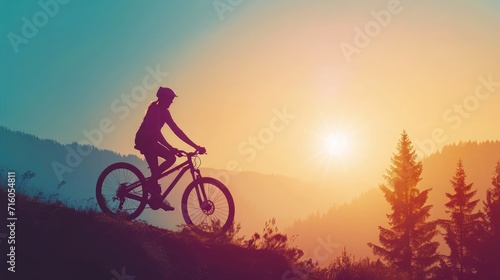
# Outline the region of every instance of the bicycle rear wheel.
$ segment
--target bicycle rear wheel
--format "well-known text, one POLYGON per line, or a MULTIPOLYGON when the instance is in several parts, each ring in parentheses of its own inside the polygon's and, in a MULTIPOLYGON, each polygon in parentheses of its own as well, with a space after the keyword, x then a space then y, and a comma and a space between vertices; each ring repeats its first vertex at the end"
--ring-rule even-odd
POLYGON ((108 214, 124 216, 127 220, 133 220, 141 214, 147 203, 148 193, 142 189, 145 181, 144 176, 139 169, 129 163, 119 162, 108 166, 99 176, 96 187, 96 196, 98 204, 103 212, 108 214))
POLYGON ((182 197, 181 205, 183 217, 185 221, 197 234, 204 235, 217 236, 225 233, 234 222, 235 208, 233 199, 227 187, 221 182, 215 179, 207 177, 202 177, 194 181, 188 185, 182 197))

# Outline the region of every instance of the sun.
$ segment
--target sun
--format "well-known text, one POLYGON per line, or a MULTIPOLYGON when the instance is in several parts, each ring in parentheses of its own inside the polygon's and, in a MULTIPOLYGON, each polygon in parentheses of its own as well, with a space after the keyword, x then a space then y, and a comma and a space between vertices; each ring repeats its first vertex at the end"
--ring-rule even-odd
POLYGON ((349 138, 345 133, 341 133, 337 132, 337 133, 328 133, 324 139, 323 149, 326 154, 326 155, 334 157, 344 157, 348 155, 350 146, 349 145, 349 138))
POLYGON ((306 150, 308 155, 304 160, 304 164, 313 168, 311 172, 320 183, 320 186, 328 186, 328 184, 337 180, 349 180, 353 173, 358 171, 362 163, 366 162, 367 149, 364 141, 366 139, 366 124, 362 123, 356 118, 346 118, 336 119, 324 117, 314 123, 311 121, 308 134, 306 150))

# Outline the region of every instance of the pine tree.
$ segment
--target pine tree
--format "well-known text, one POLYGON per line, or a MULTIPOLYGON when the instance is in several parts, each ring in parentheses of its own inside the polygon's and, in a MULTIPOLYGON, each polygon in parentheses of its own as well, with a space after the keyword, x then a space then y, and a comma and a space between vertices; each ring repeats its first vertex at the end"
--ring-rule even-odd
POLYGON ((368 244, 376 255, 380 256, 392 265, 409 274, 414 279, 427 279, 433 266, 439 259, 436 251, 439 245, 431 240, 437 235, 437 221, 429 221, 431 205, 425 205, 430 189, 421 191, 417 188, 422 170, 422 163, 416 161, 416 153, 408 136, 404 130, 397 147, 397 153, 392 156, 392 163, 384 177, 388 185, 381 184, 380 188, 384 194, 386 199, 391 206, 392 213, 387 215, 390 227, 389 229, 379 226, 380 233, 379 238, 381 246, 372 243, 368 244))
POLYGON ((477 257, 478 240, 481 234, 481 212, 473 212, 479 200, 473 200, 477 190, 472 190, 473 183, 466 184, 466 174, 461 160, 459 160, 457 166, 456 173, 450 181, 454 190, 454 194, 446 193, 446 196, 451 200, 444 205, 449 209, 446 213, 450 213, 450 220, 443 220, 442 225, 446 231, 445 240, 450 249, 450 254, 448 258, 448 262, 456 279, 475 279, 478 264, 477 257))
POLYGON ((478 273, 478 279, 500 279, 500 201, 500 160, 496 164, 494 175, 492 179, 492 186, 487 191, 486 196, 486 200, 484 203, 484 218, 485 234, 482 246, 480 246, 481 250, 480 265, 478 273))
POLYGON ((487 191, 486 196, 486 200, 484 204, 485 219, 487 232, 490 236, 495 237, 496 240, 500 240, 500 161, 497 161, 493 179, 492 180, 492 186, 487 191))

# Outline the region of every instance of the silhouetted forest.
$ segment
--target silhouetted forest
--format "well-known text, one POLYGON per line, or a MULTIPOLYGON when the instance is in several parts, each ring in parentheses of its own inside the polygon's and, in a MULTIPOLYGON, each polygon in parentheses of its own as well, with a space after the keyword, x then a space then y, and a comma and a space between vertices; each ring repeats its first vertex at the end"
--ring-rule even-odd
MULTIPOLYGON (((289 232, 302 232, 309 236, 321 236, 332 232, 328 237, 333 240, 338 240, 338 234, 351 235, 343 237, 346 243, 352 244, 357 240, 365 240, 370 238, 365 232, 352 229, 365 221, 374 227, 378 223, 378 242, 371 240, 367 242, 374 254, 384 260, 386 264, 404 274, 404 279, 499 279, 500 273, 496 268, 500 265, 499 253, 500 249, 500 169, 499 142, 488 142, 483 145, 472 142, 464 143, 444 148, 443 152, 424 160, 424 165, 418 160, 412 144, 407 134, 403 132, 392 161, 384 177, 385 183, 379 187, 385 199, 386 205, 383 215, 378 207, 383 205, 380 196, 375 200, 377 192, 371 192, 363 195, 352 203, 344 207, 334 208, 325 215, 314 215, 304 221, 297 222, 289 232), (428 165, 439 164, 434 171, 440 173, 439 179, 448 175, 448 182, 434 187, 424 186, 422 176, 426 161, 428 165), (464 167, 465 160, 481 165, 475 166, 474 173, 483 175, 489 162, 489 176, 482 178, 481 198, 478 198, 478 190, 473 183, 469 183, 464 167), (430 203, 430 193, 442 191, 434 202, 440 206, 438 210, 447 209, 437 215, 431 215, 434 204, 430 203), (450 164, 449 154, 457 155, 455 172, 449 174, 443 173, 450 164), (441 159, 448 155, 446 165, 441 159), (445 246, 447 250, 438 251, 445 246), (313 229, 306 230, 312 224, 313 229), (325 232, 325 224, 328 228, 325 232)), ((369 235, 374 238, 372 230, 369 235)), ((361 228, 367 228, 366 224, 361 228)))

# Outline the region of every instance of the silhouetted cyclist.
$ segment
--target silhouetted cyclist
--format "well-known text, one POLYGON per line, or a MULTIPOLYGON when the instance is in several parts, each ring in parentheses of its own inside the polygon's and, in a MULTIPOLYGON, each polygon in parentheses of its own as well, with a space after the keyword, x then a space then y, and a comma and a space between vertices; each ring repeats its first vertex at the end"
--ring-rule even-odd
POLYGON ((151 194, 150 207, 155 210, 161 208, 166 211, 175 210, 167 201, 161 201, 161 186, 157 183, 161 173, 171 167, 175 162, 178 150, 169 144, 161 132, 162 125, 167 124, 177 137, 201 153, 205 153, 206 149, 195 144, 177 125, 174 121, 168 109, 173 102, 174 98, 177 96, 173 90, 169 88, 160 87, 156 95, 158 99, 150 104, 140 127, 136 134, 135 141, 135 148, 143 153, 151 171, 151 178, 146 182, 146 187, 151 194), (166 159, 162 164, 158 165, 158 156, 166 159))

